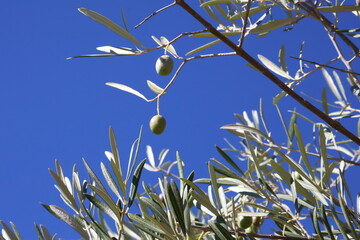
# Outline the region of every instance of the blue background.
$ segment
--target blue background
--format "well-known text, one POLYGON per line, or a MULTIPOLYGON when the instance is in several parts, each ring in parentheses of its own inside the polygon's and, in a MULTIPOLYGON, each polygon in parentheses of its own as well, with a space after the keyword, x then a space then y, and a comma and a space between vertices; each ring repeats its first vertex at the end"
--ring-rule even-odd
MULTIPOLYGON (((13 221, 19 229, 24 239, 34 239, 36 235, 33 223, 44 224, 50 231, 65 239, 76 239, 77 235, 65 224, 51 216, 39 203, 59 205, 67 209, 61 200, 47 168, 54 169, 54 160, 59 159, 66 175, 70 176, 73 164, 77 164, 84 179, 85 175, 81 158, 86 159, 100 175, 99 161, 107 162, 103 151, 110 150, 107 131, 111 125, 116 134, 122 159, 126 163, 131 145, 138 135, 140 126, 144 125, 141 159, 145 157, 145 145, 152 145, 156 157, 163 148, 171 149, 166 160, 175 161, 175 151, 179 150, 185 164, 187 174, 194 168, 198 177, 208 177, 206 163, 212 157, 220 158, 213 145, 227 147, 224 137, 238 147, 237 140, 224 130, 220 130, 220 126, 237 122, 233 114, 259 108, 259 99, 263 98, 266 117, 270 122, 273 135, 284 142, 286 138, 272 104, 272 98, 280 91, 272 83, 245 65, 245 61, 236 56, 197 60, 187 64, 174 84, 162 99, 161 114, 165 116, 168 124, 165 133, 159 136, 152 134, 148 127, 149 120, 156 112, 156 103, 148 103, 132 95, 107 86, 105 82, 116 82, 128 85, 142 92, 149 97, 153 96, 145 81, 150 80, 163 87, 171 77, 158 77, 154 68, 156 59, 164 52, 160 50, 139 56, 103 58, 65 59, 72 56, 95 53, 98 46, 134 47, 134 45, 78 12, 77 8, 84 7, 100 13, 122 26, 121 9, 123 10, 130 29, 155 10, 163 6, 163 1, 139 1, 135 3, 128 1, 63 1, 59 3, 40 0, 36 1, 4 1, 0 10, 0 112, 0 219, 6 222, 13 221)), ((322 27, 304 19, 294 30, 288 32, 278 31, 260 39, 251 35, 245 41, 244 47, 253 55, 260 53, 276 63, 279 48, 284 44, 287 49, 287 56, 297 56, 302 41, 306 41, 305 58, 322 61, 337 56, 325 34, 315 36, 316 31, 323 31, 322 27)), ((193 18, 178 7, 173 7, 150 20, 138 29, 130 31, 147 47, 157 46, 150 36, 173 38, 185 31, 194 31, 204 29, 193 18)), ((304 91, 311 96, 320 97, 322 88, 326 85, 320 73, 315 78, 305 81, 298 91, 304 91)), ((209 41, 185 37, 174 45, 179 55, 183 56, 186 52, 209 41)), ((287 98, 280 103, 286 118, 291 118, 285 110, 297 107, 300 112, 311 117, 308 111, 287 98)), ((219 44, 206 53, 230 51, 223 45, 219 44)), ((291 75, 297 70, 297 62, 288 58, 291 75)), ((149 182, 155 182, 157 176, 145 172, 144 179, 149 182)), ((311 125, 300 120, 310 135, 311 125)), ((350 96, 351 101, 357 101, 354 96, 350 96)), ((349 129, 356 130, 354 123, 349 129)), ((181 63, 175 60, 176 67, 181 63)))

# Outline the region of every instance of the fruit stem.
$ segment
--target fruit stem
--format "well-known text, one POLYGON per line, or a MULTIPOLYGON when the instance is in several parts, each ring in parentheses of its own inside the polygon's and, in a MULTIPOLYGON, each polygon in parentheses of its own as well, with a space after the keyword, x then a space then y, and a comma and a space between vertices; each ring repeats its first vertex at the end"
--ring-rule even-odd
POLYGON ((160 98, 161 97, 157 98, 157 114, 160 115, 160 98))

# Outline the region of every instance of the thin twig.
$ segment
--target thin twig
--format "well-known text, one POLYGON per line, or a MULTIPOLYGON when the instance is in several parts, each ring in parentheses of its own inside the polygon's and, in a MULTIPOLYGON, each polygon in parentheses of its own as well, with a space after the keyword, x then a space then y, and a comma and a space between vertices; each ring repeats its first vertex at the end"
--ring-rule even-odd
POLYGON ((254 68, 258 70, 275 84, 289 95, 295 100, 303 106, 312 112, 335 129, 341 133, 346 136, 360 146, 360 139, 347 129, 340 123, 336 121, 331 118, 326 114, 307 101, 298 94, 292 90, 270 71, 251 56, 247 52, 240 48, 229 39, 221 33, 215 28, 192 8, 183 0, 176 0, 177 5, 181 6, 187 12, 219 39, 232 49, 241 57, 251 64, 254 68))
MULTIPOLYGON (((289 57, 291 58, 304 61, 309 63, 318 65, 322 67, 333 69, 339 71, 350 74, 359 75, 360 75, 360 73, 357 73, 355 72, 342 69, 330 66, 327 65, 330 63, 326 64, 321 64, 313 61, 302 59, 304 58, 300 58, 291 56, 289 57)), ((337 57, 336 60, 338 59, 337 57)))
POLYGON ((212 54, 200 55, 184 59, 183 60, 183 61, 175 73, 172 78, 160 94, 158 94, 155 98, 148 100, 148 102, 152 102, 156 100, 166 93, 169 88, 174 82, 181 70, 187 62, 197 59, 200 59, 213 57, 232 56, 237 54, 235 52, 231 52, 229 53, 222 53, 212 54))
POLYGON ((238 47, 241 48, 242 48, 243 42, 244 42, 244 38, 246 33, 246 28, 248 21, 250 8, 251 6, 251 0, 249 0, 247 3, 246 9, 246 13, 243 25, 243 27, 240 40, 238 47))
POLYGON ((299 2, 298 4, 300 7, 301 8, 321 22, 322 22, 324 26, 325 26, 331 31, 338 35, 353 51, 355 55, 359 56, 360 52, 358 47, 349 39, 348 39, 346 35, 345 35, 341 32, 337 31, 338 29, 334 27, 332 23, 323 15, 320 12, 316 11, 316 6, 314 6, 312 7, 303 2, 299 2))
POLYGON ((176 3, 174 0, 174 2, 162 8, 157 10, 147 17, 142 21, 134 27, 135 29, 142 25, 143 24, 151 18, 157 14, 177 4, 176 3))

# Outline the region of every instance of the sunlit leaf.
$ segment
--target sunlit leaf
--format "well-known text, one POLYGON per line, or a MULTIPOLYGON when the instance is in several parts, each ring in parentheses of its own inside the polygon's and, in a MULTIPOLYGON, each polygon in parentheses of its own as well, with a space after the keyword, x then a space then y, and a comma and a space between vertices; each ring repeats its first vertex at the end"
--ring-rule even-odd
POLYGON ((105 213, 115 221, 118 221, 118 219, 116 215, 110 207, 102 201, 93 196, 88 194, 84 194, 87 199, 98 208, 103 212, 105 213))
POLYGON ((48 205, 42 204, 43 207, 47 210, 53 215, 66 223, 70 226, 82 236, 83 238, 88 239, 88 236, 86 232, 82 227, 71 215, 61 208, 54 205, 48 205))
POLYGON ((160 39, 161 43, 166 46, 165 48, 167 52, 171 53, 174 57, 179 57, 175 49, 171 43, 170 45, 168 39, 163 36, 161 36, 160 39))
MULTIPOLYGON (((266 4, 268 5, 263 4, 252 8, 250 8, 249 13, 248 12, 249 17, 253 15, 261 12, 273 6, 275 4, 266 4)), ((241 11, 241 12, 234 14, 236 15, 231 16, 231 19, 234 20, 242 18, 245 18, 246 14, 246 11, 241 11)))
POLYGON ((276 65, 271 61, 265 57, 259 54, 258 57, 261 62, 270 70, 279 75, 287 79, 293 80, 293 78, 286 72, 282 69, 276 65))
POLYGON ((138 50, 125 47, 121 47, 107 46, 103 46, 95 48, 99 51, 110 53, 120 56, 124 56, 135 55, 141 54, 141 51, 138 50))
POLYGON ((2 227, 2 232, 5 233, 4 236, 5 234, 9 237, 4 239, 8 240, 22 240, 18 238, 17 237, 13 232, 7 225, 6 223, 0 220, 0 223, 2 227))
POLYGON ((214 222, 210 222, 209 225, 211 229, 215 234, 218 239, 221 240, 232 240, 234 239, 227 229, 226 229, 219 223, 214 222))
POLYGON ((317 10, 324 12, 345 12, 360 11, 360 7, 355 5, 344 5, 342 6, 331 6, 317 7, 317 10))
POLYGON ((125 85, 112 82, 109 82, 105 84, 107 85, 121 90, 132 94, 143 99, 148 102, 148 99, 143 95, 139 92, 125 85))
POLYGON ((99 23, 110 29, 112 31, 124 38, 140 46, 144 47, 138 40, 127 31, 116 24, 104 16, 100 14, 93 11, 89 10, 85 8, 79 8, 79 11, 90 18, 99 23))
POLYGON ((289 18, 282 19, 280 20, 276 20, 270 21, 264 24, 258 26, 254 28, 250 29, 249 33, 254 34, 260 34, 272 31, 290 24, 294 22, 297 18, 298 17, 291 17, 289 18))
POLYGON ((142 171, 143 168, 146 161, 146 159, 144 159, 144 160, 140 162, 137 168, 135 169, 133 177, 130 188, 129 198, 128 205, 130 207, 135 199, 139 182, 142 171))
POLYGON ((216 40, 215 40, 206 44, 205 44, 190 51, 185 54, 186 56, 194 54, 206 49, 211 47, 222 41, 218 39, 216 40))
POLYGON ((147 80, 147 84, 150 89, 151 90, 156 94, 158 95, 162 93, 163 93, 164 89, 160 87, 151 81, 149 80, 147 80))
POLYGON ((334 95, 338 100, 338 101, 342 102, 343 101, 337 88, 332 78, 328 72, 327 73, 326 69, 322 68, 322 72, 324 77, 326 81, 329 86, 330 90, 332 91, 334 95))

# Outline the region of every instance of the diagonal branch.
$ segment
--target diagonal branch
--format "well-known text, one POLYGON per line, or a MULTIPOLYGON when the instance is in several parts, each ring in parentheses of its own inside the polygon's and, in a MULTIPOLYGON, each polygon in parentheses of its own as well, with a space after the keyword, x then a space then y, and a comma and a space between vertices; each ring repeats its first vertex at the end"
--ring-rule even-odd
POLYGON ((244 59, 264 75, 295 100, 303 106, 312 112, 332 127, 353 141, 360 146, 360 139, 347 129, 339 122, 334 120, 303 98, 298 94, 292 90, 278 78, 269 70, 261 64, 251 56, 244 50, 240 48, 229 39, 212 26, 212 25, 201 16, 183 0, 175 0, 177 5, 181 7, 186 11, 192 16, 213 34, 219 39, 236 52, 236 54, 244 59))

